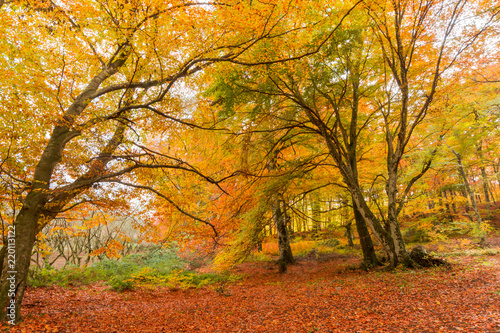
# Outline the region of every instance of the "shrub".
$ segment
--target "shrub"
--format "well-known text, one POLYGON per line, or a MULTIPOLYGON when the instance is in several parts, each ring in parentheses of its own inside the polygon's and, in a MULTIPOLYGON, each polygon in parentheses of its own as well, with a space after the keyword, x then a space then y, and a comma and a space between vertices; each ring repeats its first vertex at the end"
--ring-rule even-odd
POLYGON ((120 292, 127 290, 133 290, 135 286, 135 284, 133 280, 125 277, 123 276, 115 276, 108 281, 108 285, 110 285, 113 290, 120 292))
POLYGON ((146 286, 151 285, 163 285, 175 290, 180 289, 200 288, 208 285, 231 282, 240 278, 235 275, 225 275, 209 273, 200 274, 189 271, 178 270, 174 270, 167 274, 165 274, 155 269, 147 267, 132 275, 130 279, 132 281, 137 285, 142 285, 146 286))
POLYGON ((335 238, 327 238, 329 239, 325 239, 319 242, 319 246, 320 245, 327 247, 331 247, 333 248, 339 246, 340 244, 339 240, 335 238))
POLYGON ((37 267, 31 270, 28 279, 28 285, 35 287, 39 287, 53 285, 67 286, 76 285, 84 285, 96 280, 96 275, 91 271, 84 268, 69 266, 59 270, 52 268, 43 268, 41 269, 37 267))
POLYGON ((118 260, 107 259, 96 263, 89 267, 98 277, 104 280, 109 279, 115 276, 120 275, 129 275, 138 270, 140 266, 133 262, 128 261, 127 258, 123 258, 118 260))

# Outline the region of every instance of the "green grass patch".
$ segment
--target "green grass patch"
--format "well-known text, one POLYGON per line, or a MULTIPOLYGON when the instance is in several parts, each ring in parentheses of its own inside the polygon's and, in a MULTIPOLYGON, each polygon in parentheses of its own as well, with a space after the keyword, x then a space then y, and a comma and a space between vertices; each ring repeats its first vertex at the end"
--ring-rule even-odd
POLYGON ((72 267, 68 266, 61 269, 47 268, 32 268, 28 280, 29 286, 40 287, 53 285, 66 286, 84 285, 100 281, 106 282, 113 290, 120 291, 131 290, 138 286, 145 287, 165 286, 172 289, 179 289, 200 288, 208 285, 229 283, 239 280, 239 276, 233 275, 206 273, 198 273, 186 270, 187 262, 180 259, 173 250, 155 249, 143 254, 136 254, 116 260, 104 260, 87 267, 72 267))

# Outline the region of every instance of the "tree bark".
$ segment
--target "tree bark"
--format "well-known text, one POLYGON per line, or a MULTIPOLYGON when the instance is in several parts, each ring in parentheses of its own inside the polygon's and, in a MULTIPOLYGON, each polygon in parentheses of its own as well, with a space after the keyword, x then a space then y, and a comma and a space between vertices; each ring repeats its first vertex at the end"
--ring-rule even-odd
POLYGON ((352 248, 353 246, 354 248, 354 237, 352 229, 352 221, 350 221, 350 222, 345 225, 344 224, 345 231, 345 235, 347 239, 348 243, 348 246, 352 248))
POLYGON ((13 252, 9 250, 12 243, 7 242, 9 249, 4 257, 3 264, 2 274, 0 282, 0 299, 3 311, 3 320, 11 324, 19 323, 21 305, 27 281, 28 271, 31 261, 31 256, 38 230, 37 224, 40 216, 40 195, 31 191, 25 200, 25 204, 19 213, 13 226, 13 252))
POLYGON ((395 251, 397 257, 397 261, 402 263, 408 267, 413 267, 414 265, 413 261, 406 250, 404 239, 402 235, 398 219, 397 194, 398 189, 397 176, 397 170, 398 166, 388 162, 388 179, 386 185, 386 189, 388 200, 388 228, 391 234, 391 237, 394 243, 395 251))
POLYGON ((441 196, 444 197, 445 203, 444 203, 446 210, 447 217, 449 222, 453 222, 453 215, 451 211, 450 206, 449 199, 446 192, 448 191, 444 190, 442 191, 441 192, 441 196))
POLYGON ((369 230, 358 209, 355 205, 353 205, 356 227, 358 234, 363 255, 363 261, 366 268, 371 268, 379 266, 381 264, 378 259, 376 255, 373 243, 370 235, 369 230))
POLYGON ((284 207, 282 198, 278 195, 275 196, 277 197, 271 205, 273 218, 274 223, 276 227, 278 238, 279 254, 279 258, 278 262, 280 274, 286 272, 288 265, 295 263, 290 244, 288 231, 287 224, 288 220, 285 207, 284 207))

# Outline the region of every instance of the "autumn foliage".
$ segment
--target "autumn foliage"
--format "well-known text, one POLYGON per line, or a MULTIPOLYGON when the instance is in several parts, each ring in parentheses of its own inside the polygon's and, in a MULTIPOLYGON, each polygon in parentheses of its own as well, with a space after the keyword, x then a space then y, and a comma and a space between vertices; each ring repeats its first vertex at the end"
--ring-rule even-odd
MULTIPOLYGON (((323 320, 322 311, 332 311, 332 305, 314 308, 318 326, 300 327, 300 301, 312 308, 315 292, 318 304, 340 294, 326 271, 335 269, 330 262, 310 276, 325 284, 325 293, 312 288, 299 275, 307 270, 293 265, 304 258, 316 259, 344 251, 362 251, 361 267, 366 270, 422 268, 409 254, 408 243, 434 243, 456 238, 471 247, 488 247, 498 230, 500 181, 499 136, 499 54, 500 2, 493 0, 370 0, 348 1, 277 0, 171 1, 145 0, 79 1, 13 0, 0 2, 0 199, 0 218, 2 226, 0 292, 2 319, 14 324, 21 321, 23 298, 35 309, 50 292, 26 288, 30 275, 72 265, 79 272, 104 262, 121 262, 154 249, 171 249, 192 268, 226 272, 251 259, 275 260, 277 271, 290 276, 262 278, 258 269, 246 286, 283 282, 284 289, 257 287, 253 292, 259 297, 274 293, 287 304, 255 310, 247 303, 240 315, 257 311, 261 319, 287 312, 291 330, 343 330, 332 324, 333 317, 352 318, 351 329, 373 329, 368 320, 398 323, 398 329, 425 330, 418 316, 406 324, 402 307, 387 314, 375 311, 373 283, 382 284, 377 299, 397 306, 403 298, 371 275, 341 277, 351 284, 342 297, 360 292, 347 308, 323 320), (291 296, 286 291, 294 282, 301 287, 291 296)), ((67 317, 61 327, 52 319, 38 329, 75 330, 67 317)), ((442 286, 451 290, 450 305, 469 294, 449 283, 442 286)), ((418 296, 423 306, 412 304, 413 311, 431 311, 431 297, 418 296)), ((133 283, 158 272, 145 271, 115 283, 133 283)), ((160 326, 166 329, 201 330, 201 322, 188 326, 181 315, 180 327, 160 326)), ((206 289, 201 299, 185 309, 194 312, 214 294, 206 289)), ((429 330, 453 330, 453 317, 440 327, 429 323, 429 330)), ((91 291, 75 292, 75 309, 80 310, 79 300, 88 298, 91 291)), ((215 317, 214 322, 236 320, 232 312, 215 317)), ((423 288, 432 283, 427 275, 424 280, 409 278, 423 288)), ((126 307, 124 298, 96 289, 126 307)), ((176 297, 159 291, 163 305, 176 297)), ((264 330, 254 322, 241 329, 264 330)), ((241 300, 247 300, 243 289, 234 287, 241 300)), ((474 319, 470 323, 456 326, 472 331, 474 319)), ((472 284, 473 278, 460 270, 461 276, 472 284)), ((80 313, 74 325, 85 325, 80 313)), ((497 320, 482 320, 493 328, 497 320)), ((486 280, 494 273, 480 271, 486 280)), ((158 285, 167 281, 156 275, 158 285)), ((439 270, 440 278, 451 273, 439 270)))

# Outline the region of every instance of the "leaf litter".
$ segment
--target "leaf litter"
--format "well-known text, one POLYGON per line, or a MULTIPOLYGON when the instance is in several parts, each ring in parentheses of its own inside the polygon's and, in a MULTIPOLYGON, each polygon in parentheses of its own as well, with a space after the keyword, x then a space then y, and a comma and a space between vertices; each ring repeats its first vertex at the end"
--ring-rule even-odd
POLYGON ((366 272, 352 267, 360 260, 349 258, 320 261, 304 260, 290 267, 286 274, 277 274, 277 267, 264 263, 245 263, 235 268, 235 273, 246 276, 242 281, 223 286, 184 290, 171 290, 165 287, 145 288, 118 293, 101 284, 68 288, 58 287, 28 288, 22 310, 24 321, 9 332, 183 332, 417 332, 500 332, 500 254, 479 260, 475 257, 456 257, 451 268, 435 268, 415 270, 375 271, 366 272))

